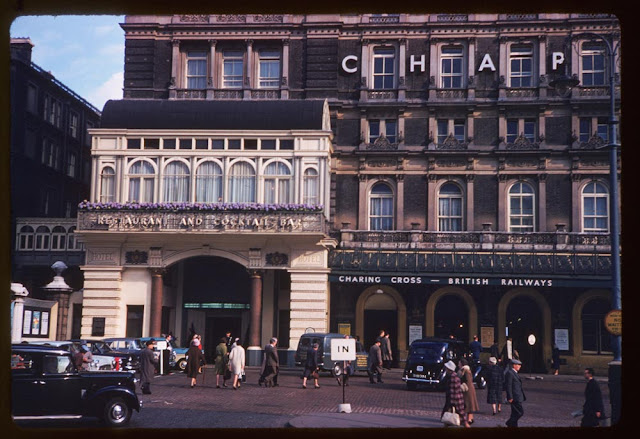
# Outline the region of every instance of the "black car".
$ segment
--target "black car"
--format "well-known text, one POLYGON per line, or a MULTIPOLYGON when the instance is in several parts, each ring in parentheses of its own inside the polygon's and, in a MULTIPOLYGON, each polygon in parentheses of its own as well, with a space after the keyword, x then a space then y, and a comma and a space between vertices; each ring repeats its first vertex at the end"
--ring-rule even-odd
POLYGON ((114 370, 125 371, 139 371, 140 367, 140 360, 141 356, 140 352, 125 352, 113 349, 103 340, 83 339, 73 339, 71 341, 88 347, 94 356, 99 355, 111 357, 113 358, 114 370))
POLYGON ((414 390, 420 385, 424 385, 444 391, 446 373, 444 365, 447 361, 452 361, 457 365, 460 358, 468 358, 476 386, 481 389, 487 386, 483 376, 481 364, 471 361, 468 345, 464 342, 456 339, 424 338, 411 343, 402 379, 405 381, 409 390, 414 390))
POLYGON ((59 348, 26 344, 13 344, 12 348, 11 361, 11 372, 12 416, 15 421, 37 419, 76 419, 84 417, 98 417, 110 426, 122 426, 128 423, 134 410, 140 411, 142 404, 136 395, 134 372, 90 371, 77 370, 70 352, 59 348))

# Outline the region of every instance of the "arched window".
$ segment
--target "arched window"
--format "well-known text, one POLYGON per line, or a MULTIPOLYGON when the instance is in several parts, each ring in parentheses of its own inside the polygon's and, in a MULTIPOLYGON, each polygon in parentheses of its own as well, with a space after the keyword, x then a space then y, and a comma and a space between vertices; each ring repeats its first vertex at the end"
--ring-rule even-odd
POLYGON ((440 231, 459 231, 463 230, 463 202, 462 191, 458 185, 454 183, 449 182, 442 185, 439 192, 438 201, 438 226, 440 231))
POLYGON ((35 250, 49 250, 50 238, 50 229, 45 226, 40 226, 36 229, 35 238, 35 250))
POLYGON ((218 164, 212 161, 203 162, 197 169, 196 176, 196 202, 208 203, 223 202, 222 173, 222 169, 218 164))
POLYGON ((230 201, 236 203, 251 203, 255 202, 256 182, 256 175, 253 166, 247 162, 238 162, 231 167, 229 178, 229 191, 230 201))
POLYGON ((316 205, 319 204, 319 175, 317 170, 313 168, 308 168, 304 171, 303 178, 303 203, 306 204, 316 205))
POLYGON ((190 175, 188 167, 185 163, 176 160, 167 164, 164 171, 163 180, 164 187, 163 200, 166 202, 185 202, 189 201, 190 175))
POLYGON ((509 232, 534 232, 534 221, 535 213, 534 209, 535 201, 535 197, 533 189, 528 183, 522 182, 516 182, 510 189, 508 195, 508 208, 509 232))
POLYGON ((369 198, 369 219, 370 221, 369 230, 392 230, 393 228, 394 213, 393 204, 393 193, 391 188, 386 183, 376 183, 371 190, 369 198))
POLYGON ((33 250, 34 246, 34 229, 30 226, 22 226, 19 232, 18 239, 18 250, 33 250))
POLYGON ((582 330, 583 352, 602 354, 611 354, 610 336, 604 325, 604 318, 611 307, 609 302, 603 298, 595 298, 586 303, 583 308, 581 317, 582 325, 582 330))
POLYGON ((66 231, 64 227, 60 226, 55 226, 52 231, 51 236, 51 250, 64 250, 66 245, 66 231))
POLYGON ((132 164, 129 170, 129 194, 128 201, 133 202, 153 202, 154 191, 155 187, 155 172, 153 166, 147 161, 140 160, 132 164))
POLYGON ((285 204, 290 202, 290 186, 291 176, 289 168, 284 162, 272 162, 265 168, 264 185, 264 203, 272 203, 285 204))
POLYGON ((111 202, 115 201, 115 170, 111 167, 108 166, 103 168, 100 178, 100 202, 105 203, 111 202))
POLYGON ((609 221, 609 198, 608 189, 602 183, 594 181, 589 183, 583 188, 582 195, 582 218, 583 232, 607 232, 609 221))

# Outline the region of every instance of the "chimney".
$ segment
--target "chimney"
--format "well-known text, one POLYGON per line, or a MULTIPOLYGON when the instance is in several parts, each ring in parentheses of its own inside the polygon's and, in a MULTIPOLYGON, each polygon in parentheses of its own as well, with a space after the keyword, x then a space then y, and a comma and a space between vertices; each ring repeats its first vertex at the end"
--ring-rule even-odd
POLYGON ((10 38, 11 54, 11 59, 18 59, 28 64, 32 63, 31 62, 32 47, 34 46, 29 37, 25 38, 10 38))

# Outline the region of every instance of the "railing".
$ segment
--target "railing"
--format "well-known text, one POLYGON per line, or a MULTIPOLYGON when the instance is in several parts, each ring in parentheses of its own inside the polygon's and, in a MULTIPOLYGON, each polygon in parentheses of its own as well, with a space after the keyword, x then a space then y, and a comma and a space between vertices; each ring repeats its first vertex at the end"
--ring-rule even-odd
POLYGON ((242 99, 243 97, 243 91, 241 90, 215 90, 214 93, 214 99, 242 99))
POLYGON ((254 99, 280 99, 280 90, 274 89, 276 90, 252 90, 251 93, 251 98, 254 99))
POLYGON ((368 91, 367 96, 369 100, 395 100, 398 98, 398 94, 396 90, 388 90, 384 91, 368 91))
POLYGON ((468 20, 468 15, 466 14, 438 14, 437 17, 437 22, 467 22, 468 20))
POLYGON ((176 89, 176 99, 206 99, 206 90, 194 89, 176 89))

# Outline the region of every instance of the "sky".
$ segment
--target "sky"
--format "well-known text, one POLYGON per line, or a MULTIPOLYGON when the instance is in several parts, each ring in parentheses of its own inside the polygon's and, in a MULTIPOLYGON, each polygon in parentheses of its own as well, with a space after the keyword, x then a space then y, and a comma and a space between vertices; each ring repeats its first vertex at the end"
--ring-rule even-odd
POLYGON ((102 111, 106 101, 110 99, 122 99, 124 60, 124 32, 119 24, 124 22, 124 16, 86 16, 61 15, 57 16, 28 16, 18 17, 9 28, 11 38, 28 37, 34 46, 32 52, 32 61, 44 70, 52 73, 56 79, 102 111))

